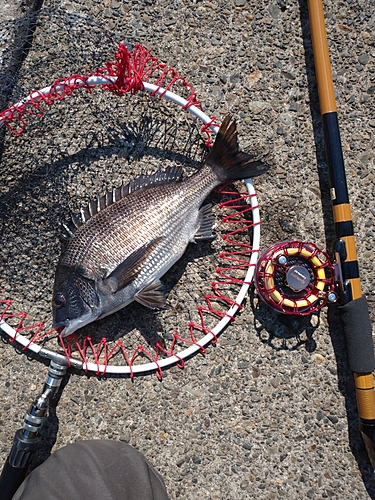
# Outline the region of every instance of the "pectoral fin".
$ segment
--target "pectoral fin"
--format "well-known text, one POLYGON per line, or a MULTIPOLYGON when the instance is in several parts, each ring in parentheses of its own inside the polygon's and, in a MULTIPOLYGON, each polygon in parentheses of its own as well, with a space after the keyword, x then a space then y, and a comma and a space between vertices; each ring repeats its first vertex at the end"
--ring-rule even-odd
POLYGON ((160 281, 154 281, 149 285, 144 288, 136 295, 134 299, 138 302, 147 307, 153 309, 164 309, 168 308, 165 298, 161 288, 162 286, 160 281))
POLYGON ((114 293, 124 288, 135 280, 139 274, 145 261, 163 238, 159 237, 154 239, 148 244, 144 245, 134 252, 113 270, 110 275, 103 280, 103 285, 109 289, 113 293, 114 293))

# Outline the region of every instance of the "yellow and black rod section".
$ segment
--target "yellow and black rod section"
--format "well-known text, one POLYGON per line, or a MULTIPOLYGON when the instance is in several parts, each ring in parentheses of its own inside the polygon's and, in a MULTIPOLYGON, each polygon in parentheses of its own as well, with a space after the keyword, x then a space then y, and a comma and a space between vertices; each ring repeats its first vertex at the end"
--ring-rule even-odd
POLYGON ((366 299, 362 295, 352 219, 345 173, 334 92, 322 0, 308 0, 309 15, 316 76, 325 142, 326 154, 330 180, 330 191, 335 227, 336 240, 334 246, 336 265, 339 275, 338 281, 339 307, 341 320, 345 337, 349 366, 354 374, 358 409, 360 422, 360 428, 372 466, 375 470, 375 391, 372 373, 375 369, 375 363, 371 324, 366 299))

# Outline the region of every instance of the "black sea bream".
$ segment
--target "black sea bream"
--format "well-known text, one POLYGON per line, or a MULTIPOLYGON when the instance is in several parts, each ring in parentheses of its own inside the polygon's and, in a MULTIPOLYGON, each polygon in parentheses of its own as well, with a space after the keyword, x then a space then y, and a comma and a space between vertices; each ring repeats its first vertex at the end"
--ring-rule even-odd
POLYGON ((183 254, 189 242, 212 237, 214 221, 211 211, 207 205, 201 205, 214 188, 228 181, 257 176, 265 172, 268 167, 260 161, 256 161, 249 155, 238 150, 236 123, 229 117, 225 117, 213 146, 202 168, 187 179, 181 180, 181 169, 173 167, 147 177, 143 176, 89 204, 88 208, 82 211, 82 220, 70 238, 56 270, 53 297, 53 328, 61 329, 61 336, 66 337, 85 325, 119 310, 135 300, 148 307, 156 309, 166 307, 165 299, 161 289, 160 279, 183 254))

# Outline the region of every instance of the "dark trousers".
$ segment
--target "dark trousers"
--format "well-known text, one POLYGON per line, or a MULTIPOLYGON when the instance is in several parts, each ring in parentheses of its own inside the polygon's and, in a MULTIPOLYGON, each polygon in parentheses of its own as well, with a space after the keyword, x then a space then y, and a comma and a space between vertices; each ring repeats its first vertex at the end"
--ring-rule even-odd
POLYGON ((60 449, 53 454, 42 464, 30 473, 14 495, 12 500, 158 500, 168 500, 168 496, 161 476, 143 456, 140 452, 128 445, 119 441, 109 441, 94 440, 76 442, 60 449))

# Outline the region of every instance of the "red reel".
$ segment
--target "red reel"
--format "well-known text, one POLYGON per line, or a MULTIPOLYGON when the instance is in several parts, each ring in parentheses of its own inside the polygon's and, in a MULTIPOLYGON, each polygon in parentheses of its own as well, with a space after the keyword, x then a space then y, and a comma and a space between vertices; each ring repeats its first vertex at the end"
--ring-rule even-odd
POLYGON ((296 241, 286 241, 272 246, 262 254, 257 263, 255 274, 255 286, 262 300, 272 308, 284 314, 303 315, 308 315, 324 307, 327 302, 331 303, 336 301, 337 297, 334 291, 334 269, 327 254, 312 243, 308 243, 296 241))

